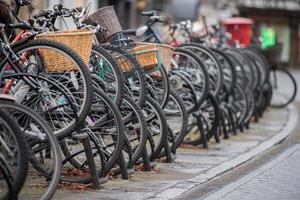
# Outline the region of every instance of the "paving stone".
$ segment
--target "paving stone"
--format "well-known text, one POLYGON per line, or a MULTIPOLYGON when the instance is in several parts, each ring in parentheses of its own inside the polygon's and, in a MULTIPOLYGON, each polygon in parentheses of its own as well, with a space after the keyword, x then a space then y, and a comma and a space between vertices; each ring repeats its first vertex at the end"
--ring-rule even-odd
POLYGON ((159 198, 163 198, 172 199, 177 196, 181 194, 186 191, 186 189, 178 188, 172 188, 168 189, 157 195, 155 197, 159 198))
MULTIPOLYGON (((271 167, 263 171, 259 174, 248 181, 240 185, 237 184, 237 187, 231 189, 231 191, 218 198, 213 198, 219 196, 216 194, 222 194, 223 190, 225 194, 226 189, 222 189, 206 198, 206 200, 213 200, 211 199, 220 200, 240 200, 241 198, 247 200, 254 200, 258 199, 271 200, 283 199, 288 200, 300 200, 300 192, 299 188, 300 182, 300 144, 296 146, 297 150, 293 153, 271 167)), ((244 179, 248 179, 247 175, 244 179)), ((239 181, 243 181, 243 177, 242 179, 239 181)), ((236 183, 232 183, 233 186, 236 183)))

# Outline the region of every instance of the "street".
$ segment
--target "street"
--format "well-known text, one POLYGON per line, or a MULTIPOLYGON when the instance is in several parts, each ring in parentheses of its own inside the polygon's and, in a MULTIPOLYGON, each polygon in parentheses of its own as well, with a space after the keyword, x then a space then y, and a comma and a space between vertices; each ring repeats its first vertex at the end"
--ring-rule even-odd
POLYGON ((300 144, 296 144, 295 146, 291 147, 281 154, 278 157, 267 164, 242 178, 226 186, 220 190, 204 199, 207 200, 215 200, 219 199, 226 200, 230 200, 241 199, 241 197, 246 200, 263 199, 267 200, 296 199, 300 199, 300 193, 299 189, 300 179, 300 144))

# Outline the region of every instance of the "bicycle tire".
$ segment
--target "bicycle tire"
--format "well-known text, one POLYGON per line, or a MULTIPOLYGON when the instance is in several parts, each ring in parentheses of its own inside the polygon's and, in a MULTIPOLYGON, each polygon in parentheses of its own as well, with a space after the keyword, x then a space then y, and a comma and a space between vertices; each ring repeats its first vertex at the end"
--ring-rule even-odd
MULTIPOLYGON (((49 185, 47 189, 42 195, 41 200, 47 200, 52 198, 56 191, 56 189, 60 181, 61 173, 61 156, 59 146, 59 144, 52 130, 51 129, 43 119, 36 113, 29 108, 21 104, 16 103, 8 100, 0 100, 0 107, 4 109, 9 109, 11 113, 17 114, 15 115, 20 117, 20 113, 24 114, 32 120, 35 121, 44 132, 42 133, 46 135, 47 142, 50 144, 50 147, 52 151, 52 156, 54 160, 53 167, 54 165, 54 170, 52 171, 50 176, 51 178, 49 182, 49 185), (16 112, 21 112, 19 113, 14 113, 16 112)), ((33 144, 29 143, 28 142, 29 148, 30 157, 30 161, 34 168, 38 170, 39 172, 43 172, 44 168, 41 164, 36 158, 33 154, 30 144, 31 145, 33 144)), ((24 126, 24 124, 20 124, 21 123, 20 121, 19 125, 20 126, 24 126)))
POLYGON ((147 96, 145 102, 144 106, 141 108, 144 115, 148 114, 145 117, 147 125, 148 135, 148 139, 146 143, 146 146, 148 154, 150 160, 154 160, 158 157, 167 141, 168 134, 168 130, 167 121, 164 113, 162 109, 158 103, 154 100, 151 98, 147 96), (159 131, 157 131, 157 126, 152 129, 151 128, 151 123, 154 123, 155 127, 158 123, 159 125, 159 131), (147 147, 150 147, 150 151, 148 151, 147 147))
MULTIPOLYGON (((288 77, 292 82, 292 86, 289 86, 293 88, 293 90, 291 94, 288 98, 286 102, 280 104, 274 104, 271 99, 271 107, 276 108, 282 108, 286 106, 292 102, 296 98, 298 87, 297 88, 297 83, 295 79, 291 73, 286 69, 274 69, 276 70, 272 70, 270 75, 271 77, 273 72, 275 77, 276 75, 276 71, 278 71, 287 75, 288 77)), ((274 98, 276 98, 275 95, 276 88, 274 90, 274 86, 275 87, 277 86, 273 84, 277 84, 278 83, 271 82, 271 83, 273 90, 272 100, 274 98)))
MULTIPOLYGON (((212 92, 214 96, 218 97, 221 90, 223 86, 223 71, 219 62, 219 61, 214 54, 209 48, 205 47, 200 44, 194 43, 186 43, 188 44, 183 44, 178 47, 180 47, 188 49, 197 54, 197 56, 201 56, 197 53, 201 52, 199 53, 206 55, 214 64, 215 70, 217 73, 217 80, 213 80, 214 74, 210 73, 209 69, 212 67, 210 66, 205 65, 207 70, 207 74, 208 73, 210 78, 212 78, 210 82, 210 92, 212 92), (215 88, 212 88, 212 84, 216 85, 215 86, 215 88)), ((204 63, 205 64, 205 62, 204 60, 200 60, 204 63)))
MULTIPOLYGON (((15 53, 20 53, 27 50, 31 48, 37 48, 39 49, 44 48, 49 49, 53 49, 63 54, 64 54, 75 63, 76 63, 78 72, 79 72, 83 81, 83 94, 84 96, 80 98, 80 104, 77 104, 81 107, 78 110, 78 120, 82 122, 86 119, 85 118, 89 112, 91 106, 92 100, 93 85, 89 70, 87 66, 77 53, 73 50, 65 45, 64 44, 53 41, 47 40, 37 40, 35 39, 19 45, 13 46, 12 48, 15 53)), ((72 133, 74 131, 74 127, 69 127, 64 130, 60 131, 63 135, 72 133)), ((50 75, 49 73, 46 73, 45 76, 50 76, 54 79, 54 75, 50 75)), ((73 92, 76 92, 73 94, 78 94, 78 90, 73 92)), ((39 74, 42 75, 42 73, 39 74)))
MULTIPOLYGON (((193 83, 194 87, 201 87, 202 89, 202 91, 200 91, 199 90, 195 88, 198 92, 197 93, 197 104, 200 105, 201 105, 206 98, 208 94, 209 90, 209 78, 208 73, 202 61, 192 52, 186 49, 182 48, 176 48, 175 51, 174 55, 176 56, 176 53, 188 56, 188 57, 192 58, 197 66, 197 72, 200 73, 201 78, 203 78, 202 83, 205 86, 201 85, 195 85, 195 83, 193 83), (200 96, 199 98, 199 93, 200 92, 201 92, 200 96)), ((181 69, 181 66, 179 66, 179 69, 181 69)), ((200 84, 199 82, 196 84, 200 84)), ((174 70, 176 69, 171 69, 174 70)), ((193 74, 188 74, 191 75, 193 74)))
POLYGON ((13 189, 16 196, 18 195, 24 184, 27 176, 29 165, 29 150, 28 146, 27 141, 16 120, 6 111, 2 108, 4 106, 3 101, 8 101, 6 100, 1 100, 0 98, 0 122, 6 126, 6 128, 10 129, 9 132, 14 135, 12 135, 15 141, 15 143, 17 150, 18 155, 17 160, 18 165, 16 170, 16 174, 13 175, 14 178, 13 183, 13 189))
MULTIPOLYGON (((7 188, 7 193, 2 194, 2 199, 0 195, 0 199, 3 200, 15 200, 17 199, 17 195, 15 191, 14 192, 13 183, 13 177, 10 169, 9 168, 8 164, 2 155, 0 153, 0 181, 2 178, 6 182, 7 188)), ((1 192, 3 192, 3 188, 2 187, 1 192)), ((2 183, 1 185, 3 186, 2 183)))
MULTIPOLYGON (((110 91, 112 90, 107 91, 108 93, 114 95, 113 98, 114 102, 119 106, 122 101, 122 99, 124 95, 124 90, 123 86, 124 82, 124 78, 118 65, 111 55, 101 46, 99 45, 93 45, 92 48, 92 53, 90 61, 90 65, 94 66, 92 68, 95 70, 95 66, 91 63, 92 61, 93 52, 96 52, 94 53, 99 54, 105 58, 105 62, 109 64, 110 66, 110 68, 113 73, 115 80, 115 87, 117 87, 117 91, 115 95, 110 91)), ((105 77, 106 77, 103 73, 101 80, 106 83, 110 81, 111 81, 112 78, 110 74, 109 73, 108 81, 104 81, 106 80, 105 77)), ((93 71, 99 78, 101 72, 104 73, 106 72, 104 71, 108 69, 103 69, 103 68, 99 71, 93 71)), ((107 84, 106 86, 106 91, 107 89, 107 84)))
MULTIPOLYGON (((130 72, 123 72, 124 82, 124 87, 125 85, 124 91, 124 95, 133 98, 137 102, 139 106, 142 106, 145 100, 147 88, 146 79, 144 73, 141 68, 140 64, 138 62, 135 57, 128 53, 124 47, 120 47, 112 45, 101 45, 104 49, 108 51, 116 60, 120 56, 126 60, 126 62, 130 63, 131 68, 132 68, 130 72), (138 85, 137 87, 139 88, 138 93, 133 94, 132 91, 128 91, 130 86, 133 84, 132 77, 137 79, 136 80, 138 81, 138 85), (137 94, 137 99, 134 98, 137 94)), ((122 70, 122 66, 118 65, 120 69, 121 70, 122 70)))
MULTIPOLYGON (((172 147, 171 148, 171 149, 179 147, 183 141, 184 138, 187 132, 188 116, 188 114, 184 106, 184 104, 180 97, 174 92, 171 92, 170 95, 170 99, 167 105, 166 106, 173 101, 177 106, 177 108, 180 113, 180 119, 181 117, 180 124, 180 130, 174 135, 174 131, 172 131, 172 132, 175 138, 174 145, 176 146, 172 147)), ((164 111, 168 123, 168 119, 172 119, 173 114, 172 113, 168 113, 168 111, 166 111, 167 107, 165 107, 164 111)), ((169 124, 170 129, 172 129, 172 124, 169 124)), ((175 115, 178 115, 178 112, 176 112, 175 115)), ((172 143, 173 145, 173 142, 172 143)))
MULTIPOLYGON (((237 76, 234 64, 231 59, 230 59, 226 53, 219 49, 213 48, 211 48, 212 52, 213 52, 217 55, 221 56, 222 57, 218 60, 223 59, 223 62, 226 62, 222 66, 224 77, 224 86, 226 86, 226 91, 223 91, 224 94, 222 96, 222 91, 218 98, 219 101, 223 101, 227 99, 228 97, 232 92, 235 84, 236 84, 237 80, 237 76), (230 74, 231 74, 231 77, 227 78, 226 78, 226 74, 230 74), (227 70, 228 72, 225 71, 227 70)), ((220 63, 222 62, 220 61, 219 61, 220 63)), ((230 75, 227 76, 227 77, 230 76, 230 75)))
MULTIPOLYGON (((110 110, 106 112, 112 114, 114 118, 114 122, 117 124, 116 131, 117 137, 113 140, 117 143, 111 144, 114 145, 113 153, 110 156, 105 162, 104 168, 97 169, 98 171, 98 175, 105 174, 109 172, 113 167, 116 163, 121 153, 124 142, 124 126, 120 112, 117 106, 109 96, 105 92, 98 88, 95 88, 94 92, 94 96, 99 100, 105 104, 106 109, 110 110)), ((71 152, 69 146, 66 141, 61 142, 61 148, 66 158, 70 158, 68 161, 76 168, 80 168, 85 166, 82 166, 82 161, 80 161, 73 155, 76 154, 80 155, 82 152, 84 155, 84 150, 79 149, 78 151, 76 148, 76 152, 71 152)), ((64 177, 61 179, 71 182, 89 183, 93 179, 89 177, 64 177)), ((93 128, 93 126, 89 127, 92 129, 98 128, 101 129, 101 124, 105 125, 106 121, 102 121, 97 127, 93 128)), ((91 112, 93 112, 93 108, 92 106, 91 112)), ((93 147, 95 151, 95 143, 93 147)), ((105 144, 106 146, 109 144, 105 144)), ((101 132, 100 135, 101 137, 101 132)))

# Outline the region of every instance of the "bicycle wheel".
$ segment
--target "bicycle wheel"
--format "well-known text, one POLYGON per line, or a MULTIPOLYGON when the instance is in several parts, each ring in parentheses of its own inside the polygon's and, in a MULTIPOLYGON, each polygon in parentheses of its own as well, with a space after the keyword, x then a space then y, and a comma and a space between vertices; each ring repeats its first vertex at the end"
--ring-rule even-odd
POLYGON ((209 90, 210 84, 209 77, 206 69, 205 66, 194 53, 188 50, 181 48, 176 48, 176 49, 173 55, 172 66, 172 71, 178 71, 178 70, 188 78, 193 85, 195 89, 197 96, 197 104, 200 106, 207 96, 209 90))
POLYGON ((275 108, 281 108, 286 106, 292 102, 295 98, 297 93, 297 84, 295 79, 291 73, 286 69, 276 69, 271 71, 270 76, 270 82, 272 86, 272 93, 271 106, 275 108))
MULTIPOLYGON (((16 120, 8 112, 3 109, 3 103, 0 106, 0 147, 1 153, 4 157, 4 158, 8 163, 11 173, 13 181, 12 187, 15 195, 17 197, 25 182, 27 176, 29 163, 29 151, 27 141, 24 134, 20 128, 16 120)), ((4 100, 0 100, 1 103, 4 100)))
POLYGON ((254 83, 252 85, 251 89, 253 90, 257 90, 261 89, 262 86, 264 82, 263 81, 265 80, 261 80, 264 75, 265 74, 262 74, 261 70, 260 70, 258 62, 257 62, 255 57, 247 51, 243 50, 242 53, 247 57, 250 67, 254 68, 253 69, 254 77, 254 83))
MULTIPOLYGON (((124 144, 124 125, 121 114, 113 100, 101 90, 97 88, 95 88, 92 108, 86 120, 86 129, 81 131, 88 133, 91 139, 92 138, 91 142, 94 158, 99 176, 104 175, 112 169, 120 155, 124 144)), ((66 172, 71 169, 66 166, 64 168, 64 173, 62 179, 71 182, 89 183, 92 179, 90 176, 87 164, 87 160, 83 146, 79 142, 67 138, 64 142, 61 143, 62 150, 65 156, 64 163, 70 162, 73 166, 81 171, 81 175, 76 173, 71 175, 66 172)))
MULTIPOLYGON (((243 63, 239 60, 232 54, 227 52, 225 52, 228 57, 232 62, 234 64, 234 68, 236 72, 236 78, 237 76, 236 83, 237 84, 238 84, 243 87, 247 84, 248 84, 247 81, 249 78, 246 77, 246 73, 243 67, 242 68, 243 63)), ((230 96, 232 94, 231 92, 230 96)))
POLYGON ((235 85, 237 80, 237 76, 234 63, 232 61, 228 56, 226 53, 221 50, 213 48, 211 48, 212 52, 214 53, 216 57, 219 61, 222 67, 223 73, 224 86, 223 87, 220 92, 220 94, 218 98, 219 101, 222 101, 228 98, 228 97, 231 93, 233 90, 234 85, 235 85))
POLYGON ((20 194, 23 198, 30 199, 51 199, 55 193, 57 187, 59 183, 61 175, 61 156, 58 142, 50 127, 47 124, 39 115, 29 108, 21 104, 16 103, 8 100, 0 100, 0 107, 11 114, 11 116, 17 119, 18 125, 21 129, 28 142, 29 149, 30 161, 34 168, 39 172, 49 178, 48 186, 44 187, 36 187, 34 191, 32 189, 32 184, 44 183, 42 179, 38 179, 40 174, 36 174, 33 176, 28 177, 22 190, 20 194), (46 156, 47 151, 51 156, 46 156), (47 174, 43 173, 45 170, 47 174))
POLYGON ((247 48, 243 50, 248 55, 252 58, 253 58, 253 62, 254 62, 257 68, 258 72, 260 76, 259 82, 259 86, 263 86, 263 85, 268 78, 270 72, 269 65, 266 63, 265 58, 259 51, 252 48, 247 48))
POLYGON ((178 94, 180 98, 183 102, 184 104, 184 106, 188 114, 190 114, 197 109, 197 97, 196 92, 194 87, 187 77, 180 72, 182 71, 171 71, 170 74, 170 86, 172 91, 176 92, 177 96, 178 94))
POLYGON ((13 177, 8 164, 5 159, 0 153, 0 192, 0 198, 1 200, 8 199, 15 200, 17 199, 17 195, 13 187, 13 177))
POLYGON ((169 138, 168 136, 169 141, 172 145, 174 144, 173 148, 171 145, 171 149, 173 149, 179 147, 183 140, 187 132, 188 116, 188 115, 183 102, 176 93, 172 92, 171 91, 169 100, 167 104, 164 109, 164 111, 167 121, 169 129, 169 138), (171 138, 170 136, 171 133, 171 138))
POLYGON ((3 75, 1 80, 4 85, 9 85, 10 89, 4 92, 5 88, 0 90, 4 91, 3 92, 12 94, 16 97, 17 101, 29 107, 39 113, 46 120, 48 124, 54 131, 58 138, 62 138, 67 136, 70 130, 75 130, 78 122, 78 113, 76 107, 76 100, 71 93, 65 86, 58 82, 50 78, 46 78, 41 76, 25 73, 8 73, 3 75), (64 130, 68 130, 67 132, 64 130))
POLYGON ((108 51, 111 56, 116 60, 120 69, 123 74, 124 80, 124 95, 129 97, 131 98, 140 105, 144 104, 147 89, 147 85, 146 83, 145 76, 140 66, 135 57, 127 52, 125 48, 120 47, 112 45, 102 45, 103 48, 108 51))
POLYGON ((195 43, 187 43, 189 44, 185 44, 178 46, 189 50, 190 50, 197 55, 197 56, 204 64, 206 68, 209 75, 209 91, 216 97, 218 97, 224 83, 223 81, 224 77, 222 68, 220 63, 213 52, 209 49, 199 44, 195 43))
POLYGON ((115 103, 118 105, 120 104, 124 95, 124 90, 123 86, 124 82, 124 78, 117 63, 111 55, 107 53, 105 49, 98 45, 93 45, 92 50, 91 56, 89 64, 90 70, 93 73, 98 76, 105 85, 105 89, 107 93, 111 96, 115 103))
POLYGON ((229 103, 233 105, 237 120, 237 125, 240 129, 241 128, 244 126, 245 122, 244 120, 247 114, 248 105, 247 96, 243 88, 238 85, 237 84, 234 88, 233 94, 232 97, 233 97, 229 103))
POLYGON ((203 128, 207 137, 208 142, 212 137, 217 135, 218 134, 217 130, 220 124, 220 112, 219 105, 216 98, 213 94, 209 93, 208 97, 205 102, 201 105, 200 110, 204 123, 204 127, 203 128))
POLYGON ((168 130, 167 121, 164 113, 162 109, 158 103, 150 97, 146 97, 145 105, 141 108, 145 118, 146 119, 148 139, 146 143, 146 147, 150 160, 155 160, 161 152, 163 148, 167 141, 168 134, 168 130))
POLYGON ((169 98, 170 90, 169 78, 166 70, 164 66, 162 66, 158 69, 160 70, 153 71, 149 73, 146 74, 146 77, 148 77, 147 82, 149 84, 147 92, 148 95, 159 103, 163 109, 165 107, 167 103, 169 98))
POLYGON ((247 100, 247 111, 246 115, 244 119, 245 125, 247 125, 247 127, 250 123, 255 109, 255 100, 253 92, 251 89, 252 88, 246 87, 245 90, 245 92, 247 100))
MULTIPOLYGON (((141 157, 145 147, 147 138, 147 127, 145 119, 143 114, 141 110, 132 100, 127 97, 125 97, 123 102, 120 106, 119 109, 123 119, 126 128, 125 129, 125 136, 130 145, 132 150, 132 154, 131 163, 128 163, 129 166, 133 166, 138 160, 141 157)), ((131 159, 125 157, 126 161, 131 159)))
POLYGON ((246 78, 245 83, 251 87, 252 88, 256 87, 255 86, 255 81, 256 77, 254 77, 254 70, 252 66, 250 65, 249 60, 250 59, 246 59, 248 58, 236 49, 231 49, 226 51, 229 55, 230 54, 238 60, 241 65, 237 65, 240 67, 238 68, 242 68, 242 71, 240 72, 244 73, 244 77, 246 78))
POLYGON ((217 130, 219 126, 220 120, 220 111, 218 103, 216 99, 213 94, 209 92, 207 98, 200 107, 196 108, 199 109, 194 113, 193 114, 192 124, 191 125, 189 124, 190 128, 188 133, 184 139, 184 143, 187 144, 195 145, 204 144, 201 142, 205 141, 209 141, 212 137, 217 135, 218 134, 217 130))
MULTIPOLYGON (((48 77, 54 79, 66 87, 72 95, 75 100, 74 103, 78 112, 78 121, 84 121, 89 111, 91 106, 93 86, 91 76, 88 68, 78 54, 73 51, 73 50, 62 44, 57 42, 45 40, 32 40, 25 43, 18 45, 12 47, 13 51, 21 57, 22 63, 20 67, 24 71, 31 74, 37 74, 41 76, 48 77), (69 71, 70 70, 62 71, 56 71, 48 70, 46 65, 44 65, 43 60, 42 52, 45 51, 54 52, 64 57, 68 62, 69 60, 70 66, 75 70, 69 71)), ((61 134, 68 134, 75 130, 71 123, 66 127, 62 130, 60 130, 61 134)), ((72 121, 75 123, 75 120, 72 121)))

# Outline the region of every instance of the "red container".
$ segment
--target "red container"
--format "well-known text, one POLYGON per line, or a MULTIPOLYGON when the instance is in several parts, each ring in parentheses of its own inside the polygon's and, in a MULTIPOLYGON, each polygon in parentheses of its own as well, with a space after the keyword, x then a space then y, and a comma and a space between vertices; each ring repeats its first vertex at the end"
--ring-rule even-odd
POLYGON ((232 36, 232 42, 234 42, 238 41, 241 46, 246 46, 250 43, 252 36, 252 30, 253 20, 246 18, 236 17, 234 18, 229 18, 224 20, 223 19, 221 23, 222 25, 228 33, 229 32, 232 36))

